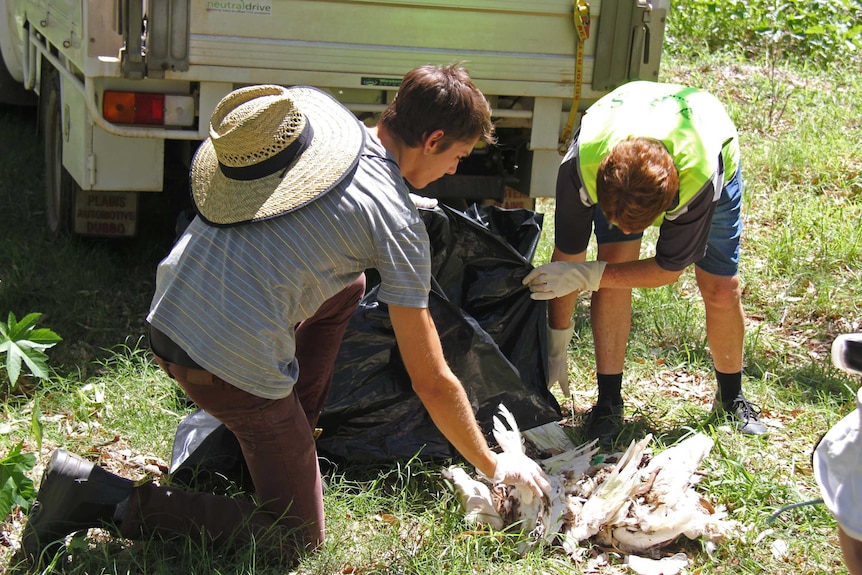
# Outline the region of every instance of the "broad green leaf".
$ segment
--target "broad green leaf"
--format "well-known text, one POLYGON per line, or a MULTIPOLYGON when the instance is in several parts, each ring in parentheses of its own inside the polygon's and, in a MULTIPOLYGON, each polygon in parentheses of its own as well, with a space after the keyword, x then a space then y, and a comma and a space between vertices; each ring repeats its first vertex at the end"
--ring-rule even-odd
POLYGON ((21 369, 21 358, 17 346, 10 346, 7 354, 6 367, 7 376, 11 384, 14 385, 17 381, 19 377, 21 369))
POLYGON ((0 512, 4 516, 8 515, 16 505, 21 506, 25 511, 29 510, 35 498, 36 494, 32 480, 25 474, 34 467, 36 459, 32 453, 21 453, 22 444, 19 443, 16 447, 12 448, 7 456, 0 461, 0 512))
POLYGON ((21 321, 17 321, 15 314, 9 311, 8 322, 5 326, 0 322, 0 330, 2 334, 0 341, 0 354, 6 353, 6 375, 10 383, 14 386, 21 375, 22 363, 26 365, 31 374, 41 379, 47 379, 49 375, 47 362, 48 358, 42 351, 53 346, 62 339, 50 329, 43 328, 35 329, 35 324, 42 315, 38 313, 29 313, 21 321))
POLYGON ((22 334, 27 331, 27 324, 35 319, 38 319, 39 314, 33 314, 29 314, 19 322, 15 317, 14 313, 10 312, 7 328, 8 332, 7 337, 13 341, 21 339, 22 334), (34 315, 38 316, 33 318, 34 315))
POLYGON ((48 328, 40 328, 39 329, 35 329, 30 332, 27 339, 30 341, 45 345, 49 347, 54 345, 62 340, 62 338, 48 328))
POLYGON ((28 353, 24 353, 22 356, 23 361, 28 367, 30 371, 33 375, 42 379, 49 379, 49 372, 47 362, 47 356, 35 350, 32 350, 28 353))

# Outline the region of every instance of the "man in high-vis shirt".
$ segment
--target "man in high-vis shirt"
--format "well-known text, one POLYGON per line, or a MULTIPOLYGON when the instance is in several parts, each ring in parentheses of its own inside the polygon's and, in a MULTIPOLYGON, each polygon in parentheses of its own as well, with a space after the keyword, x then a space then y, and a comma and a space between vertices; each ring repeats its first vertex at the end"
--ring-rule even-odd
POLYGON ((718 384, 714 409, 726 412, 743 434, 760 435, 767 431, 759 416, 759 409, 746 399, 741 387, 745 322, 738 269, 742 224, 740 215, 743 187, 737 131, 722 105, 713 95, 695 88, 639 80, 624 85, 598 100, 583 116, 579 130, 559 169, 556 192, 555 247, 551 262, 535 269, 525 279, 534 299, 549 299, 549 385, 558 384, 568 394, 567 348, 573 333, 572 315, 579 291, 592 291, 590 312, 597 367, 598 399, 588 415, 586 434, 606 444, 616 439, 622 427, 624 410, 621 390, 626 346, 631 326, 631 289, 671 285, 692 263, 706 310, 706 333, 718 384), (654 257, 640 258, 642 234, 650 226, 660 227, 654 257), (586 252, 593 229, 598 245, 597 261, 586 262, 586 252))

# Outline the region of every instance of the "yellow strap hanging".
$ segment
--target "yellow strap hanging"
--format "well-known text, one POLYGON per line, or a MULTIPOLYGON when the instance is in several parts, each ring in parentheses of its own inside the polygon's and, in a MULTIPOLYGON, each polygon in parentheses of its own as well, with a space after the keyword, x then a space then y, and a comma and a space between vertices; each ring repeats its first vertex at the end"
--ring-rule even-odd
POLYGON ((576 66, 574 82, 574 95, 567 123, 560 137, 560 146, 559 150, 561 155, 565 154, 569 146, 581 96, 583 73, 583 58, 584 44, 589 35, 590 15, 588 2, 584 0, 576 0, 573 11, 574 17, 574 22, 578 36, 577 45, 576 66))

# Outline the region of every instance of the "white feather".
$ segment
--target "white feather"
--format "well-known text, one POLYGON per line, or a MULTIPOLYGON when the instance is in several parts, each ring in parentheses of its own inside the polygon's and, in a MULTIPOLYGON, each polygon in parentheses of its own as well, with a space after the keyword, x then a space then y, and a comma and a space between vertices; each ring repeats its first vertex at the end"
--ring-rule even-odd
POLYGON ((524 446, 522 437, 514 417, 510 411, 502 403, 498 406, 502 420, 497 416, 493 416, 493 435, 503 451, 511 453, 524 453, 524 446))

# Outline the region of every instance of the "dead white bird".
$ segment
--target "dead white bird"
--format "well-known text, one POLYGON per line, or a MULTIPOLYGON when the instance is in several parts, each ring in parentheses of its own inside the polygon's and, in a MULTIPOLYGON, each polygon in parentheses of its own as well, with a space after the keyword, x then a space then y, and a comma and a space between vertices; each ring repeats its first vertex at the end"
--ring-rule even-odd
MULTIPOLYGON (((502 516, 511 519, 510 525, 514 525, 523 532, 531 535, 530 539, 535 540, 544 538, 546 515, 543 511, 548 506, 542 497, 537 497, 528 487, 517 485, 508 487, 498 486, 497 490, 501 495, 499 503, 503 511, 502 516)), ((512 413, 502 403, 498 406, 499 416, 492 417, 494 425, 492 432, 496 441, 504 452, 525 454, 525 443, 512 413)), ((526 550, 525 546, 532 545, 528 539, 521 543, 522 551, 526 550)))
POLYGON ((651 435, 638 442, 633 441, 623 456, 610 473, 595 488, 590 494, 571 523, 569 529, 565 530, 563 544, 568 553, 572 553, 579 543, 597 534, 606 526, 615 522, 621 516, 625 516, 624 506, 629 502, 631 496, 639 482, 640 476, 638 468, 651 435))
POLYGON ((626 552, 637 553, 669 543, 683 534, 692 539, 702 536, 712 539, 721 539, 734 524, 725 520, 727 515, 722 509, 717 510, 692 488, 701 479, 696 470, 714 445, 712 439, 702 434, 696 434, 657 455, 641 470, 645 488, 636 492, 624 517, 619 517, 612 522, 613 528, 605 531, 598 542, 613 545, 626 552))
MULTIPOLYGON (((561 453, 571 451, 573 447, 572 441, 557 421, 553 421, 521 432, 522 436, 533 445, 539 449, 552 455, 561 454, 561 453)), ((595 442, 590 443, 592 446, 595 442)))
MULTIPOLYGON (((486 478, 473 479, 450 468, 445 472, 464 503, 481 491, 481 502, 474 500, 472 507, 464 506, 469 520, 484 523, 496 529, 515 526, 528 535, 519 548, 523 551, 534 544, 561 542, 567 553, 573 556, 581 541, 589 540, 630 553, 644 553, 668 544, 681 535, 691 538, 702 537, 717 541, 731 533, 739 524, 728 520, 724 509, 717 509, 693 489, 699 479, 697 469, 712 447, 714 441, 702 434, 696 434, 653 457, 648 449, 652 436, 631 443, 625 453, 599 456, 594 442, 563 450, 567 437, 558 424, 556 432, 549 427, 523 434, 537 442, 536 447, 556 454, 538 462, 549 476, 552 488, 549 496, 538 498, 525 488, 506 486, 489 486, 486 478), (487 489, 487 493, 474 484, 478 483, 487 489)), ((503 451, 525 453, 524 439, 510 411, 500 404, 500 417, 494 417, 493 435, 503 451)))
POLYGON ((466 520, 473 525, 487 525, 496 530, 504 529, 504 523, 497 510, 488 485, 480 481, 470 478, 463 468, 456 466, 452 466, 442 471, 443 476, 455 485, 466 520))

